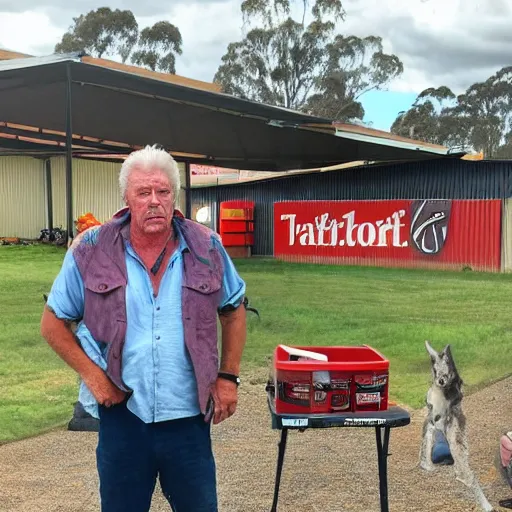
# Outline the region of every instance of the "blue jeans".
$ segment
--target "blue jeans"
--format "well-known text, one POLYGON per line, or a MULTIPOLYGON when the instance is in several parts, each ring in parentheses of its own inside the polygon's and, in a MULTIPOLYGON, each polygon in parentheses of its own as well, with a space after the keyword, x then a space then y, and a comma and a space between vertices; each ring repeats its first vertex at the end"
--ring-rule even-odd
POLYGON ((127 409, 126 402, 109 408, 99 406, 100 424, 99 439, 97 449, 97 465, 100 483, 101 512, 149 512, 157 477, 159 477, 161 487, 174 512, 217 512, 216 474, 215 463, 211 447, 210 424, 204 422, 204 415, 157 423, 146 424, 127 409))

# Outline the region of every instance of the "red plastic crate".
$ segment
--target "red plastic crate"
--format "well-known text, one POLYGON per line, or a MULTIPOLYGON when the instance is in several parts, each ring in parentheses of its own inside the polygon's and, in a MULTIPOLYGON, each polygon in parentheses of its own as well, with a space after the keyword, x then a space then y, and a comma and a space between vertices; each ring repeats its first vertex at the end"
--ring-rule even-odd
POLYGON ((220 213, 219 232, 221 236, 224 247, 254 246, 254 202, 237 200, 239 201, 225 201, 220 204, 220 213))
POLYGON ((225 247, 240 246, 254 246, 254 235, 245 233, 240 233, 236 234, 232 233, 222 234, 222 242, 225 247))
POLYGON ((222 234, 231 233, 246 233, 254 231, 253 224, 252 222, 228 221, 224 220, 222 223, 223 227, 222 230, 222 234))
POLYGON ((290 347, 315 352, 327 356, 328 361, 307 360, 290 360, 290 354, 280 345, 274 350, 274 373, 275 409, 278 414, 288 413, 294 414, 335 413, 388 410, 389 372, 389 361, 376 350, 368 346, 308 347, 290 347))

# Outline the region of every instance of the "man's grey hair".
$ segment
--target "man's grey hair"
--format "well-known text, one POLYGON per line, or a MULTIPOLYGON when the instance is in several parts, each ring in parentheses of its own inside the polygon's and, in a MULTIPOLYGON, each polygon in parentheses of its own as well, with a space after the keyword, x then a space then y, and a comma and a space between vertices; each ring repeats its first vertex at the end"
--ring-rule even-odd
POLYGON ((170 154, 156 145, 151 146, 147 145, 145 148, 132 152, 125 160, 121 167, 119 175, 119 184, 121 195, 125 199, 129 176, 132 170, 136 169, 148 172, 157 169, 163 171, 170 179, 175 204, 179 199, 180 189, 180 174, 178 164, 170 154))

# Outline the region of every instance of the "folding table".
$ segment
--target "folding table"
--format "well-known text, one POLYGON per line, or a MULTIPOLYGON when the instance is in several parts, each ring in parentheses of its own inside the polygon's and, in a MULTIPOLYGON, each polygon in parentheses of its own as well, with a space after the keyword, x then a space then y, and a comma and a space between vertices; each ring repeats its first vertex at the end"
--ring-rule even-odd
POLYGON ((275 482, 273 503, 271 512, 277 512, 277 508, 282 470, 283 466, 288 434, 289 429, 303 431, 309 428, 325 428, 340 427, 375 428, 379 476, 380 504, 380 512, 389 512, 388 497, 387 464, 389 442, 391 429, 408 425, 410 421, 410 414, 401 407, 393 406, 384 411, 369 412, 316 414, 276 414, 272 394, 268 392, 268 403, 272 420, 272 429, 281 430, 281 438, 279 443, 277 469, 275 482))

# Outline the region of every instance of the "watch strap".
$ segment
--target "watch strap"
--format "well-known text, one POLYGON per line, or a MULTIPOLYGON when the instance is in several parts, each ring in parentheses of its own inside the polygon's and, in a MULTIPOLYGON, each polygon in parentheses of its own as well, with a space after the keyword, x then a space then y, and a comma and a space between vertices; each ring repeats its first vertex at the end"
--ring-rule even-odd
POLYGON ((238 386, 240 385, 240 380, 239 376, 232 374, 224 372, 219 372, 218 375, 218 377, 223 379, 228 380, 234 383, 238 386))

